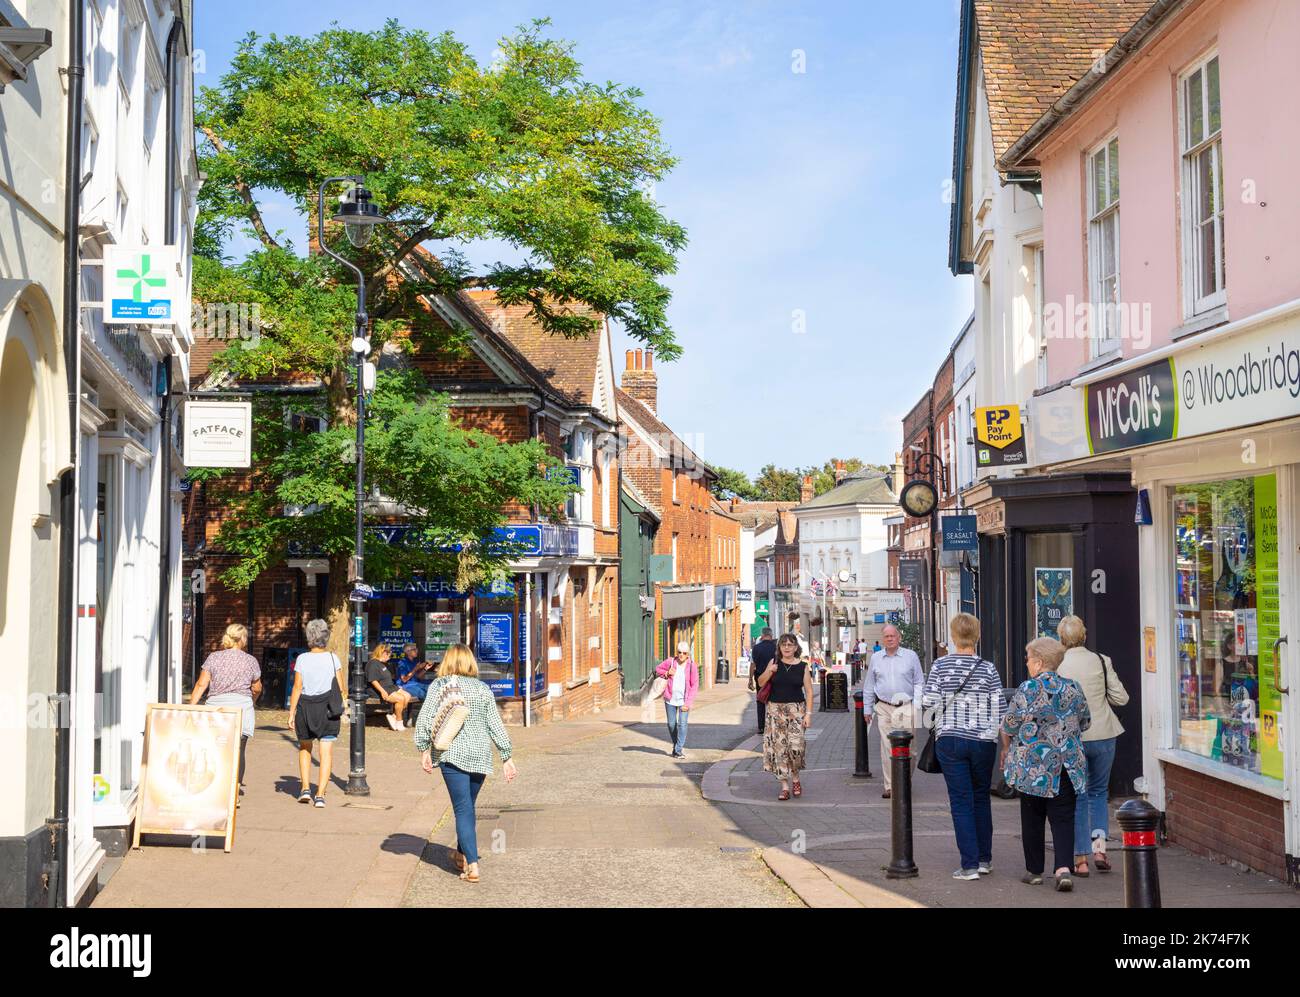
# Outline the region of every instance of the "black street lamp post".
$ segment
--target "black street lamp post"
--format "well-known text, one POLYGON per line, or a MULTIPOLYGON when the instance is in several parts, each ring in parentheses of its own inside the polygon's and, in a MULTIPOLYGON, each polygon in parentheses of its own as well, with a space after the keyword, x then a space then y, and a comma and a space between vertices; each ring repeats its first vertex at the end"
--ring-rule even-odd
POLYGON ((388 221, 373 204, 361 176, 327 178, 319 188, 317 237, 322 250, 355 274, 358 284, 358 300, 352 348, 356 370, 356 426, 355 555, 351 581, 355 583, 350 599, 354 604, 352 661, 349 676, 350 726, 350 768, 346 795, 369 796, 365 767, 365 652, 364 609, 366 597, 364 586, 364 500, 365 380, 366 358, 370 351, 366 305, 366 280, 359 267, 329 248, 325 239, 325 196, 327 187, 339 183, 352 183, 332 221, 344 222, 348 240, 359 249, 367 243, 375 225, 388 221))

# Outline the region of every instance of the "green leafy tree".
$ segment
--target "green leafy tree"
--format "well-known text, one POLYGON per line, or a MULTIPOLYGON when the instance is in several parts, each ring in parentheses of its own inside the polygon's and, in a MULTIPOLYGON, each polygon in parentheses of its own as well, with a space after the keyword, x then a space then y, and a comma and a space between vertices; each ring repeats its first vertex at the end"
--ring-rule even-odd
POLYGON ((759 501, 796 502, 800 499, 800 476, 795 472, 768 464, 763 467, 754 481, 756 497, 759 501))
POLYGON ((714 497, 723 500, 728 499, 734 496, 749 501, 755 500, 758 495, 757 490, 744 472, 715 465, 718 475, 717 480, 712 483, 711 490, 714 497))
MULTIPOLYGON (((585 81, 570 44, 547 37, 544 20, 501 38, 497 60, 483 67, 454 36, 409 30, 392 21, 373 33, 332 28, 312 37, 246 38, 218 85, 201 92, 196 111, 202 171, 194 278, 196 303, 243 302, 260 305, 263 326, 257 339, 220 353, 215 366, 241 380, 292 376, 322 385, 318 396, 262 396, 256 406, 255 468, 250 476, 196 471, 226 512, 216 546, 238 558, 222 578, 242 586, 284 557, 293 542, 329 558, 331 579, 343 580, 352 548, 355 411, 350 377, 355 289, 348 273, 322 254, 303 251, 266 223, 265 200, 286 201, 306 218, 314 242, 317 187, 328 176, 362 174, 388 219, 363 251, 350 251, 367 280, 373 357, 385 357, 367 423, 367 490, 378 497, 367 510, 372 523, 399 519, 412 527, 406 545, 367 544, 367 574, 450 571, 463 586, 497 571, 512 552, 491 539, 510 502, 555 512, 570 489, 545 477, 552 460, 539 442, 510 445, 456 427, 444 400, 427 392, 408 362, 414 353, 464 349, 460 336, 436 319, 427 301, 472 287, 491 288, 505 305, 523 304, 548 333, 572 337, 590 335, 607 315, 668 361, 680 352, 668 323, 666 278, 686 237, 646 192, 674 166, 655 119, 639 106, 636 88, 585 81), (483 239, 510 246, 520 259, 473 270, 461 249, 483 239), (257 249, 238 261, 224 255, 236 231, 255 237, 257 249), (325 432, 305 430, 302 415, 322 417, 325 432)), ((329 613, 336 650, 347 641, 346 585, 332 584, 329 613)), ((340 236, 332 227, 324 235, 334 247, 340 236)))

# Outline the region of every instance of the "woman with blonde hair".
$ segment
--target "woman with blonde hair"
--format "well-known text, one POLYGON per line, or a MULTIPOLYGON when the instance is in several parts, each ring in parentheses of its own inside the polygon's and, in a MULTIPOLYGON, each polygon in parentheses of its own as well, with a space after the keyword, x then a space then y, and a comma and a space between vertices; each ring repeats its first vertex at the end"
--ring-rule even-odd
POLYGON ((518 773, 512 758, 512 745, 490 688, 478 678, 479 670, 472 651, 463 643, 448 648, 438 670, 438 676, 431 684, 416 722, 414 737, 416 748, 422 752, 421 764, 425 772, 432 773, 436 764, 440 769, 454 808, 458 849, 451 855, 461 879, 473 883, 479 882, 475 804, 485 779, 493 772, 492 749, 494 744, 501 757, 506 781, 512 782, 518 773), (447 751, 436 752, 432 743, 432 728, 445 684, 456 681, 470 713, 447 751))
POLYGON ((1129 695, 1117 676, 1110 658, 1085 647, 1087 628, 1079 617, 1069 614, 1058 623, 1058 636, 1066 651, 1057 673, 1078 683, 1085 694, 1092 722, 1082 738, 1088 773, 1086 791, 1079 794, 1075 807, 1074 844, 1075 876, 1089 876, 1088 855, 1091 850, 1094 864, 1099 872, 1108 872, 1112 867, 1105 854, 1109 827, 1108 786, 1118 738, 1124 729, 1112 707, 1123 706, 1129 702, 1129 695))
POLYGON ((1007 784, 1020 792, 1022 840, 1026 871, 1021 881, 1030 885, 1042 884, 1045 859, 1045 820, 1051 824, 1054 850, 1056 890, 1066 892, 1072 890, 1072 861, 1076 796, 1087 788, 1087 764, 1080 737, 1091 721, 1087 699, 1077 683, 1057 673, 1066 650, 1058 640, 1040 636, 1025 647, 1029 678, 1017 688, 1002 724, 1003 769, 1007 784))
POLYGON ((222 638, 222 649, 209 655, 203 665, 190 697, 191 706, 198 704, 206 691, 208 706, 237 706, 242 713, 238 776, 241 795, 244 783, 246 746, 254 734, 255 726, 254 702, 262 692, 260 666, 256 658, 246 652, 248 633, 247 626, 233 622, 226 628, 222 638))

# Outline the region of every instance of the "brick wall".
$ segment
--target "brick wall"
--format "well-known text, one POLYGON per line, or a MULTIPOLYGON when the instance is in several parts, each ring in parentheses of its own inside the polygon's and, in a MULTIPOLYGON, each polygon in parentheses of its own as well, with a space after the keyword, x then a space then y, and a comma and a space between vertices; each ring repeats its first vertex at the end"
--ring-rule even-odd
POLYGON ((1195 853, 1222 862, 1233 862, 1286 881, 1283 805, 1281 801, 1176 765, 1163 764, 1166 789, 1166 820, 1169 839, 1195 853))

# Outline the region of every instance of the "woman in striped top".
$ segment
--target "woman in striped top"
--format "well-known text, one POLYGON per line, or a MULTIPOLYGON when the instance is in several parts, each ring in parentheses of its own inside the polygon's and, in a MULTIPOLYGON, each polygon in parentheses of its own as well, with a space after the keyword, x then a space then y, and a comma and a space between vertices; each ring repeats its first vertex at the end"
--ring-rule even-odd
POLYGON ((922 700, 926 723, 934 723, 935 753, 946 783, 953 825, 960 856, 960 866, 953 874, 953 879, 974 880, 991 872, 993 827, 989 792, 998 750, 998 735, 1004 711, 1001 681, 994 664, 977 656, 975 649, 980 633, 980 623, 974 615, 962 613, 954 617, 949 628, 957 652, 936 659, 926 680, 922 700))
POLYGON ((438 671, 438 678, 431 683, 416 723, 414 737, 416 748, 421 751, 423 770, 431 774, 436 764, 440 767, 454 809, 457 835, 457 850, 452 857, 462 880, 479 883, 475 804, 484 781, 493 772, 492 745, 501 754, 506 782, 512 782, 518 773, 511 758, 512 745, 490 688, 478 678, 478 666, 470 648, 460 643, 448 648, 438 671), (432 744, 432 728, 442 689, 454 677, 470 711, 448 751, 435 753, 432 744))

